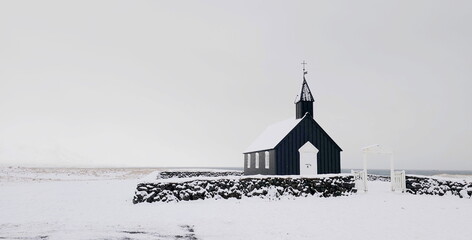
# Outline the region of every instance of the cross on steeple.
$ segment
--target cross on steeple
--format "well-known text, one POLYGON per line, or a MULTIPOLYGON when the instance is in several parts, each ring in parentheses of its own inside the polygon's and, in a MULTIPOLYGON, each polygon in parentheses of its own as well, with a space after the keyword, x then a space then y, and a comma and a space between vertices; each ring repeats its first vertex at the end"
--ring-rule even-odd
POLYGON ((301 63, 303 66, 303 74, 306 75, 307 73, 306 68, 305 70, 305 65, 307 65, 307 62, 306 64, 305 60, 301 63))
POLYGON ((301 91, 300 95, 297 96, 297 98, 296 102, 304 101, 313 102, 314 100, 305 78, 305 76, 307 73, 305 66, 308 64, 304 61, 301 63, 303 66, 303 82, 301 91))

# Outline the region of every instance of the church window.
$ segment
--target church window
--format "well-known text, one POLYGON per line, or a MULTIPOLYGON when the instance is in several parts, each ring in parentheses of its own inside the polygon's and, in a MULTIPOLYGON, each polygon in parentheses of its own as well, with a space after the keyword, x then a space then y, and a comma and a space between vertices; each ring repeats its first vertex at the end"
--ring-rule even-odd
POLYGON ((256 153, 255 164, 255 168, 259 168, 259 153, 256 153))
POLYGON ((270 168, 269 161, 270 163, 270 156, 269 151, 265 151, 265 168, 268 169, 270 168))
POLYGON ((247 168, 250 168, 251 162, 251 154, 247 154, 247 168))

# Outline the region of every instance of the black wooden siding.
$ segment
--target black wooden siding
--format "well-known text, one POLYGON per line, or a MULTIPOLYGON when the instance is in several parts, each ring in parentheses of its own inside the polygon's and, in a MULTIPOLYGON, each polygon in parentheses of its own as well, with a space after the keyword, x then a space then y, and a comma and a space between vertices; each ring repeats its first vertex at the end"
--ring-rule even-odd
POLYGON ((312 116, 313 116, 313 102, 309 101, 301 101, 296 103, 296 119, 303 118, 307 112, 308 113, 312 116))
POLYGON ((275 148, 275 158, 277 159, 276 172, 277 175, 296 175, 300 174, 299 163, 299 154, 298 149, 308 141, 309 141, 319 150, 318 155, 318 161, 317 165, 319 174, 332 173, 340 173, 341 168, 340 163, 340 155, 341 149, 318 124, 312 117, 308 115, 302 119, 302 121, 278 144, 275 148))

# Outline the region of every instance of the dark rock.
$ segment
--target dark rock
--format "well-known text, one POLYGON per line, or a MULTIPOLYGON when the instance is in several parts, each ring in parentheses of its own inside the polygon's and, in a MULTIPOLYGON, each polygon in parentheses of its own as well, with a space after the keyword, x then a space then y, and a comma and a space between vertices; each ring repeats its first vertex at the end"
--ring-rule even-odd
POLYGON ((461 191, 467 188, 468 183, 464 181, 459 181, 455 182, 447 180, 437 179, 430 177, 420 177, 406 176, 406 183, 407 193, 420 195, 424 194, 433 195, 443 196, 448 194, 461 197, 461 191))

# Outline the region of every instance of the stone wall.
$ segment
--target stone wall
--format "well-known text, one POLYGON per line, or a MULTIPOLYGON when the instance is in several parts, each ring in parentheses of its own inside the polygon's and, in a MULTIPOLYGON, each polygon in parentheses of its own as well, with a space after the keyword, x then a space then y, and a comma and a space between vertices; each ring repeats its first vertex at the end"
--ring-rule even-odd
POLYGON ((390 176, 384 176, 380 175, 368 174, 368 181, 375 181, 390 182, 390 176))
POLYGON ((232 198, 239 199, 249 197, 255 197, 273 199, 279 199, 284 196, 293 197, 304 197, 309 196, 330 197, 345 196, 356 192, 353 176, 345 175, 339 176, 334 176, 314 178, 266 177, 226 177, 210 179, 198 179, 186 181, 182 178, 179 182, 163 181, 159 181, 152 183, 138 183, 133 200, 134 204, 145 202, 171 202, 186 201, 204 199, 227 199, 232 198))
POLYGON ((408 193, 422 195, 422 194, 431 195, 440 195, 438 196, 449 195, 458 196, 462 198, 471 198, 472 194, 472 182, 467 182, 463 180, 449 180, 431 177, 411 176, 406 175, 406 187, 408 193))

